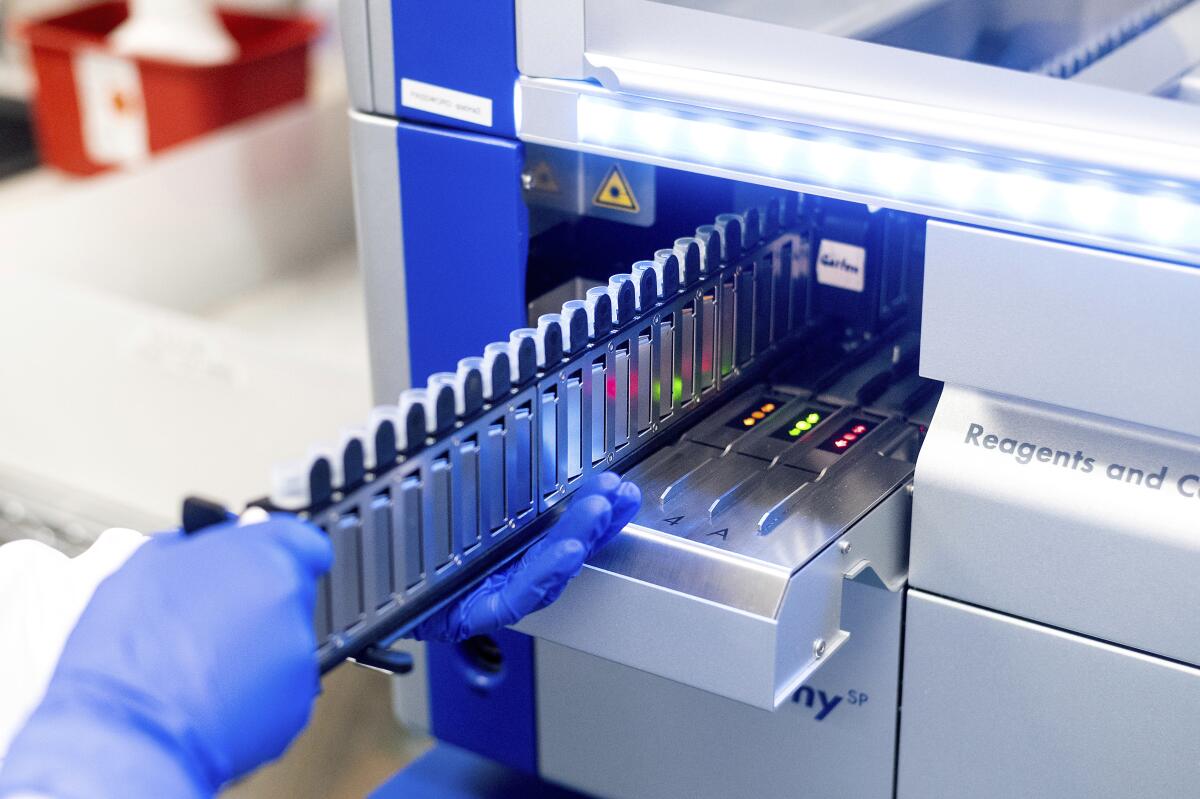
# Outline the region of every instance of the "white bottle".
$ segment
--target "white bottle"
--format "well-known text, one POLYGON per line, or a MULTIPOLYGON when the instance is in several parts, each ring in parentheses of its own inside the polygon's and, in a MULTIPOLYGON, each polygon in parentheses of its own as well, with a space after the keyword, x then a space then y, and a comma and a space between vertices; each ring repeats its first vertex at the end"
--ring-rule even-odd
POLYGON ((213 6, 213 0, 130 0, 130 13, 128 19, 110 34, 108 41, 113 50, 120 55, 147 58, 196 65, 217 65, 235 60, 238 54, 238 45, 224 27, 213 6))

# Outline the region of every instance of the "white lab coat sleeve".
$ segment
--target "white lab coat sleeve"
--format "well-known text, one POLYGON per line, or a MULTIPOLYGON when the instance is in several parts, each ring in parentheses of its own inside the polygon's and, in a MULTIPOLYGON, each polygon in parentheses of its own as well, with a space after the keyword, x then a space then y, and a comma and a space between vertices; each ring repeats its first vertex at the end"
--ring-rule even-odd
POLYGON ((89 550, 74 558, 69 558, 50 547, 32 540, 20 540, 0 546, 0 648, 6 653, 0 660, 0 766, 12 740, 41 700, 67 638, 99 583, 123 564, 147 538, 141 534, 127 529, 111 529, 102 534, 89 550))

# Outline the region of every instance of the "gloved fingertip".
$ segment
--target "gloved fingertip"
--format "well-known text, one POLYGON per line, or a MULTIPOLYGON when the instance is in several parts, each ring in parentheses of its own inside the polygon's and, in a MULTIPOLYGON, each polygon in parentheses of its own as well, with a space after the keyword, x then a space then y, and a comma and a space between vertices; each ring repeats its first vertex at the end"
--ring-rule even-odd
POLYGON ((602 495, 610 499, 621 483, 620 477, 612 472, 604 472, 593 476, 578 489, 576 496, 597 495, 602 495))
POLYGON ((590 539, 593 531, 604 531, 611 522, 613 511, 612 503, 608 498, 598 495, 593 495, 576 501, 575 506, 572 510, 577 510, 578 518, 581 523, 579 533, 587 534, 590 539))
POLYGON ((575 564, 582 565, 587 555, 587 549, 583 542, 576 539, 568 539, 559 543, 556 547, 555 552, 560 566, 565 566, 569 567, 575 564))
POLYGON ((597 550, 602 547, 618 534, 638 513, 641 503, 641 491, 634 483, 624 482, 618 489, 614 498, 611 519, 603 535, 596 543, 593 551, 597 550))
POLYGON ((285 514, 273 514, 265 524, 270 535, 286 549, 315 578, 327 572, 333 564, 333 549, 329 538, 318 528, 293 516, 285 514))
POLYGON ((615 500, 613 504, 615 517, 627 514, 632 518, 640 508, 642 497, 639 487, 631 482, 622 482, 617 490, 615 500))
POLYGON ((602 534, 611 520, 612 506, 608 498, 601 495, 575 496, 569 507, 557 521, 542 541, 535 545, 534 550, 552 547, 559 541, 569 539, 577 539, 589 541, 602 534))

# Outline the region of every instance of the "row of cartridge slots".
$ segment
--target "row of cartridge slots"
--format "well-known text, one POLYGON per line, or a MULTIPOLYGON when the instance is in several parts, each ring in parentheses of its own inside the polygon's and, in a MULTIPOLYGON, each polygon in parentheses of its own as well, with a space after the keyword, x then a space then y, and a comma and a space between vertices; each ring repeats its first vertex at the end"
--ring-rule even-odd
MULTIPOLYGON (((511 331, 508 340, 487 344, 481 356, 461 359, 455 371, 431 374, 425 387, 405 390, 396 404, 373 408, 364 427, 345 429, 336 447, 313 447, 306 458, 276 466, 267 505, 276 509, 303 512, 319 509, 381 475, 493 405, 505 401, 540 376, 557 369, 586 349, 597 347, 622 328, 639 320, 647 320, 681 298, 695 293, 701 281, 728 270, 748 253, 796 226, 798 196, 788 193, 739 214, 722 214, 710 225, 700 226, 693 236, 677 239, 671 248, 657 251, 652 260, 636 261, 630 272, 613 276, 606 285, 590 289, 584 299, 565 302, 560 313, 541 315, 535 326, 511 331)), ((808 309, 787 307, 783 299, 774 315, 754 315, 751 306, 767 302, 765 296, 753 297, 753 269, 727 278, 737 285, 721 288, 730 296, 712 299, 708 305, 689 310, 679 326, 688 325, 698 316, 714 312, 717 303, 741 303, 741 320, 755 318, 753 330, 735 336, 731 316, 725 319, 724 342, 734 344, 722 352, 724 369, 744 362, 778 330, 789 329, 793 318, 804 319, 808 309)), ((785 237, 792 246, 783 256, 794 262, 801 281, 806 270, 807 241, 794 233, 785 237)), ((680 390, 689 392, 691 375, 684 373, 680 390)), ((760 278, 759 292, 771 290, 760 278)))
MULTIPOLYGON (((336 563, 318 593, 317 626, 320 641, 331 643, 434 588, 443 578, 472 564, 565 497, 589 475, 612 468, 717 395, 741 383, 778 344, 803 332, 808 322, 807 242, 784 223, 795 210, 775 201, 741 214, 727 214, 632 269, 578 304, 567 302, 562 314, 542 316, 538 328, 516 331, 505 346, 503 369, 503 392, 495 393, 496 382, 477 381, 477 404, 470 403, 471 379, 441 382, 432 377, 428 388, 402 396, 398 417, 419 420, 420 448, 404 452, 402 436, 377 423, 372 435, 351 436, 355 463, 342 463, 342 479, 359 478, 339 493, 333 479, 309 463, 306 488, 316 487, 328 499, 307 514, 332 537, 336 563), (393 446, 396 464, 368 481, 364 441, 393 446), (512 367, 529 368, 525 379, 512 367)), ((456 376, 488 373, 486 366, 465 358, 456 376)))

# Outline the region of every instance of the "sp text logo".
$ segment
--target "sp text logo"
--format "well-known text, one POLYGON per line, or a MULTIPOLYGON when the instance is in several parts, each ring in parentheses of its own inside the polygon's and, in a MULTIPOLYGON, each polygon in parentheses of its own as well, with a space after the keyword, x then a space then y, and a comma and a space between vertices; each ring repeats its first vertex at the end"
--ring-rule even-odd
POLYGON ((868 700, 868 695, 864 692, 853 690, 847 691, 845 695, 839 694, 829 694, 824 691, 805 685, 795 691, 791 698, 793 704, 804 707, 813 711, 815 721, 820 722, 826 719, 831 713, 845 702, 847 706, 864 706, 868 700))

